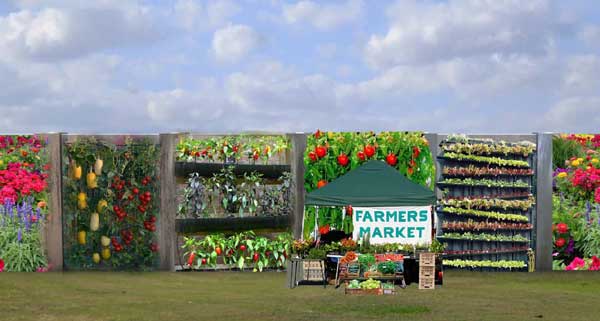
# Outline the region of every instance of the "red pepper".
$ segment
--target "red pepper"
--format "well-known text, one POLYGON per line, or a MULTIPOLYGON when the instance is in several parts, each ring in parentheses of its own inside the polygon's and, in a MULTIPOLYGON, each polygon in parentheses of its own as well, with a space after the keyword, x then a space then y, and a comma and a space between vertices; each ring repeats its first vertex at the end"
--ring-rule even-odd
POLYGON ((191 266, 193 263, 195 256, 195 252, 192 252, 189 257, 188 260, 187 264, 188 262, 188 266, 189 265, 191 266))

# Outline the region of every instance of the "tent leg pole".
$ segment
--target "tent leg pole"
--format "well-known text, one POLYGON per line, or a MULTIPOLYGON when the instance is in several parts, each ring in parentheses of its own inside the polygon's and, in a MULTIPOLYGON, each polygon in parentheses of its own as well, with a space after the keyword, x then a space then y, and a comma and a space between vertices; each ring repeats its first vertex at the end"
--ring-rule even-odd
POLYGON ((315 224, 314 231, 315 239, 317 242, 319 237, 318 232, 318 226, 319 212, 319 208, 317 205, 315 208, 315 224))
POLYGON ((304 224, 305 218, 306 208, 304 205, 303 207, 302 223, 302 227, 300 236, 300 240, 304 240, 304 227, 305 229, 304 224))

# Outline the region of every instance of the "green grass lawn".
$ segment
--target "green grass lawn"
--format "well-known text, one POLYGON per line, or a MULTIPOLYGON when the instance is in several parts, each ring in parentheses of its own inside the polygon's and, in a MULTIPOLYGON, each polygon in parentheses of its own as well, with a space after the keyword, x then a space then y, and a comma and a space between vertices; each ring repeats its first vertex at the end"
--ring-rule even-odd
POLYGON ((305 286, 290 290, 285 287, 285 273, 213 273, 92 273, 74 272, 70 273, 0 273, 0 320, 90 320, 184 320, 188 321, 203 320, 386 320, 578 320, 598 320, 600 308, 600 273, 488 273, 446 272, 444 287, 433 291, 419 291, 415 283, 395 296, 345 296, 342 288, 305 286))

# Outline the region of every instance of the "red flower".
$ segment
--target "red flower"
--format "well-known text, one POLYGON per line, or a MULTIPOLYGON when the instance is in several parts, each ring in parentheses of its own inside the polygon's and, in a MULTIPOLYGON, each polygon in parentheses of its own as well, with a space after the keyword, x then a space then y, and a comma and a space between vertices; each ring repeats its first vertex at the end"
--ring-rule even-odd
POLYGON ((4 261, 1 259, 0 260, 0 272, 3 272, 5 265, 4 261))
POLYGON ((558 238, 555 242, 555 245, 560 248, 564 246, 566 242, 564 238, 560 237, 562 238, 558 238))
POLYGON ((319 228, 319 234, 323 235, 329 233, 330 229, 330 228, 329 224, 326 225, 319 228))
POLYGON ((556 227, 557 231, 561 234, 564 234, 568 232, 568 228, 567 224, 566 224, 562 222, 556 225, 556 227))

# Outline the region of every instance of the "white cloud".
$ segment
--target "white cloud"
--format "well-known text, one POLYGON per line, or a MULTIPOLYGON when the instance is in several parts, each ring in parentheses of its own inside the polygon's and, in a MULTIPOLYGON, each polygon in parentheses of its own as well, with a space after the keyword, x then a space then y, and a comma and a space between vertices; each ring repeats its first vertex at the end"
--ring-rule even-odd
POLYGON ((372 67, 385 68, 403 64, 416 64, 476 56, 503 55, 508 56, 516 54, 535 55, 544 55, 553 47, 555 32, 563 25, 554 14, 548 0, 535 0, 523 2, 519 0, 497 1, 449 0, 449 2, 402 0, 396 3, 389 11, 391 26, 385 35, 372 35, 366 47, 366 60, 372 67))
POLYGON ((244 25, 230 25, 226 27, 215 31, 212 41, 212 46, 213 52, 217 60, 221 62, 225 62, 234 63, 239 61, 258 48, 263 43, 263 39, 255 30, 248 26, 244 25))
POLYGON ((148 11, 141 8, 137 10, 123 10, 119 8, 82 8, 78 9, 56 8, 47 8, 37 11, 23 10, 11 13, 4 17, 0 17, 0 50, 3 54, 3 59, 26 59, 48 61, 53 61, 77 57, 100 50, 122 46, 130 46, 155 40, 161 33, 154 28, 151 15, 148 11))
POLYGON ((188 31, 205 31, 220 27, 227 24, 229 20, 240 12, 240 7, 235 3, 229 0, 223 0, 209 1, 208 3, 204 4, 196 0, 178 0, 174 7, 174 14, 178 24, 188 31))
POLYGON ((291 24, 302 23, 308 23, 319 29, 326 30, 330 30, 356 21, 362 16, 364 9, 364 4, 362 0, 349 0, 344 3, 338 4, 319 4, 313 1, 305 0, 292 5, 284 5, 283 10, 283 16, 286 22, 291 24))
POLYGON ((580 32, 578 36, 582 40, 589 46, 593 48, 600 49, 600 26, 598 25, 586 25, 580 32))
POLYGON ((579 97, 572 97, 564 99, 555 104, 551 109, 546 112, 538 126, 544 130, 550 131, 577 132, 575 133, 588 132, 598 132, 598 125, 600 122, 600 96, 595 96, 588 97, 583 96, 579 97))
POLYGON ((562 82, 564 94, 571 95, 592 95, 600 93, 600 57, 595 55, 584 55, 571 57, 565 61, 566 71, 562 82))

